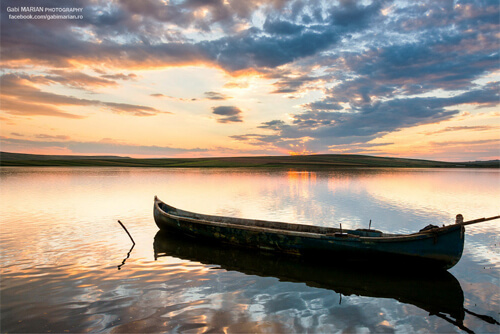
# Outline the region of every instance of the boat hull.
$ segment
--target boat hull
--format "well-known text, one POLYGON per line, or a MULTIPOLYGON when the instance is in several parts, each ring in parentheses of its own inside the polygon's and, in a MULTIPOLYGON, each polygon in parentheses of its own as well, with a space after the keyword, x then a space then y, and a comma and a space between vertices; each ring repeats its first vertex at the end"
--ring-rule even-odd
POLYGON ((320 262, 330 263, 351 262, 358 263, 362 261, 373 266, 408 266, 423 265, 448 269, 454 266, 461 258, 464 242, 464 227, 459 225, 453 225, 431 231, 406 235, 370 236, 362 236, 354 234, 351 230, 341 233, 336 229, 316 227, 316 234, 313 226, 308 226, 307 232, 300 231, 301 225, 231 218, 219 216, 202 215, 176 209, 155 198, 154 211, 154 218, 158 227, 163 231, 178 233, 205 241, 229 244, 241 247, 252 248, 307 257, 320 262))

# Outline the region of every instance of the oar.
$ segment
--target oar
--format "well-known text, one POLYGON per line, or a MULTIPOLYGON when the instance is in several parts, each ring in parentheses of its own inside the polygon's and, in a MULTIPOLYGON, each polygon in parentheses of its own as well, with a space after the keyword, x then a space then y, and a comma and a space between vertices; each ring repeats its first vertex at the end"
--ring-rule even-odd
POLYGON ((435 314, 430 313, 432 314, 429 315, 435 315, 445 320, 461 329, 466 332, 472 334, 476 333, 475 332, 464 326, 463 321, 459 320, 455 320, 451 319, 444 314, 443 314, 439 312, 435 314))
POLYGON ((492 317, 485 315, 478 314, 468 310, 464 308, 465 312, 466 312, 479 318, 488 323, 493 324, 500 325, 500 322, 497 321, 492 317))
POLYGON ((485 218, 481 218, 464 222, 457 222, 456 225, 462 225, 462 226, 474 224, 483 222, 498 219, 500 219, 500 215, 497 216, 496 216, 485 218))

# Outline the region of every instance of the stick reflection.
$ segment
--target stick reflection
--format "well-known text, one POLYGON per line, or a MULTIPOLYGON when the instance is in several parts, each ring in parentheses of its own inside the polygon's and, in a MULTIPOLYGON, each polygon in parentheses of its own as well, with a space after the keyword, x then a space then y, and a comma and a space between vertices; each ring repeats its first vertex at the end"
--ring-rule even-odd
POLYGON ((123 260, 121 264, 117 266, 118 270, 121 270, 121 268, 124 264, 125 265, 126 260, 129 258, 131 253, 135 246, 135 243, 134 243, 127 254, 126 258, 123 260))

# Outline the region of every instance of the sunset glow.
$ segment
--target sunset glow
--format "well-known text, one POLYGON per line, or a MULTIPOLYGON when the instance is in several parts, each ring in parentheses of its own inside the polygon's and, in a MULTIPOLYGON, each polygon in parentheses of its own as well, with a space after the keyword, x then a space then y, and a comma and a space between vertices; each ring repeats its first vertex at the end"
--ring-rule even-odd
POLYGON ((455 161, 500 159, 499 58, 499 7, 497 1, 326 1, 272 0, 230 1, 155 0, 141 1, 89 1, 8 0, 1 3, 1 151, 23 153, 85 155, 115 155, 135 157, 197 157, 345 153, 455 161), (38 6, 66 13, 75 8, 73 17, 47 19, 25 9, 38 6))

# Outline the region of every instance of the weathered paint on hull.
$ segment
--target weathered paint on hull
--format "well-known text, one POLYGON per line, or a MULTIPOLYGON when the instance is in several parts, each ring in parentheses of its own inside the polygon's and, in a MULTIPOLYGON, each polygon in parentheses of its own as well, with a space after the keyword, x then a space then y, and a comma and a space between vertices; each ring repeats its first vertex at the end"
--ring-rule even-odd
POLYGON ((285 231, 254 227, 236 226, 229 224, 213 224, 209 222, 167 214, 155 203, 154 217, 156 223, 161 230, 174 232, 201 239, 225 243, 248 248, 256 248, 290 254, 299 255, 334 263, 348 261, 369 261, 371 265, 413 265, 418 262, 431 266, 449 269, 459 261, 462 255, 464 240, 464 226, 453 226, 435 233, 426 233, 385 238, 381 237, 362 237, 351 235, 330 235, 311 233, 293 233, 285 231))

